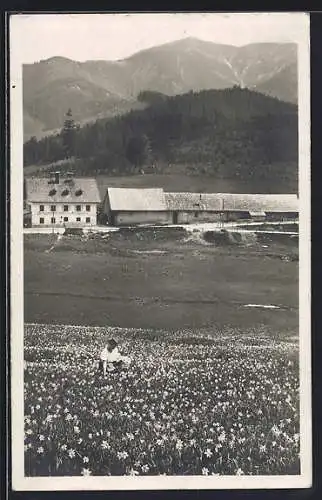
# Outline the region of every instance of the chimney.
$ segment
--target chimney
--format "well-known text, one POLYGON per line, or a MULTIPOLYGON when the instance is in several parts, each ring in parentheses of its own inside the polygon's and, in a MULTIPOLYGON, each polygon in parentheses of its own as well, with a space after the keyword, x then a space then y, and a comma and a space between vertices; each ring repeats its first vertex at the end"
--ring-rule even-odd
POLYGON ((70 172, 66 172, 66 176, 65 183, 72 183, 73 181, 73 172, 69 171, 70 172))
POLYGON ((55 182, 55 174, 54 172, 50 172, 49 175, 49 179, 48 183, 50 184, 54 184, 55 182))

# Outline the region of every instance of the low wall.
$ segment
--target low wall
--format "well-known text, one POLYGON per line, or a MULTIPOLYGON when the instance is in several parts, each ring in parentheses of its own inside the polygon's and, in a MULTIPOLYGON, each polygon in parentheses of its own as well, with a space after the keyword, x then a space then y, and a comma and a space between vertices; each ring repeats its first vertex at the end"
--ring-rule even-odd
POLYGON ((249 213, 247 212, 238 212, 228 211, 224 212, 198 211, 178 211, 174 213, 173 217, 174 223, 177 218, 177 224, 200 223, 211 223, 245 220, 250 218, 249 213))
POLYGON ((220 222, 221 220, 225 220, 225 215, 221 217, 221 214, 213 212, 206 212, 198 211, 194 212, 190 211, 186 212, 182 211, 178 211, 176 215, 173 216, 173 221, 179 224, 197 223, 214 222, 220 222))
POLYGON ((121 226, 147 224, 172 224, 172 216, 170 212, 154 212, 122 212, 114 214, 114 226, 121 226))
POLYGON ((294 247, 298 247, 298 235, 293 233, 269 232, 264 233, 259 231, 237 231, 226 230, 211 230, 203 232, 203 237, 205 241, 219 246, 234 245, 273 244, 279 244, 294 247))

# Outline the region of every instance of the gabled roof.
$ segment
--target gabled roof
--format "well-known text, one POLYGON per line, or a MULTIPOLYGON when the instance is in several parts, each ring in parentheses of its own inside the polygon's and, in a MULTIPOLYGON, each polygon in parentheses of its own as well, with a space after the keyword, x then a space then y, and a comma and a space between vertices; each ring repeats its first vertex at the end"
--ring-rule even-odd
POLYGON ((162 188, 149 189, 145 188, 140 189, 124 188, 108 188, 108 197, 111 210, 118 211, 163 211, 167 210, 165 195, 162 188))
POLYGON ((222 203, 221 196, 214 194, 195 193, 187 192, 169 192, 165 194, 166 200, 169 210, 186 211, 218 211, 222 209, 222 203))
POLYGON ((299 206, 297 195, 289 194, 225 194, 227 193, 219 195, 224 198, 224 210, 237 211, 246 211, 255 213, 268 212, 298 212, 299 206))
POLYGON ((171 192, 173 193, 165 193, 167 204, 169 210, 186 211, 241 211, 250 212, 258 214, 265 212, 298 212, 298 199, 296 195, 288 194, 284 195, 264 194, 240 194, 218 193, 211 194, 195 193, 171 192))
POLYGON ((50 183, 50 178, 38 178, 35 177, 26 179, 26 198, 28 203, 52 203, 99 203, 101 200, 96 181, 94 178, 73 178, 71 182, 66 182, 66 178, 60 176, 60 180, 59 184, 50 183))

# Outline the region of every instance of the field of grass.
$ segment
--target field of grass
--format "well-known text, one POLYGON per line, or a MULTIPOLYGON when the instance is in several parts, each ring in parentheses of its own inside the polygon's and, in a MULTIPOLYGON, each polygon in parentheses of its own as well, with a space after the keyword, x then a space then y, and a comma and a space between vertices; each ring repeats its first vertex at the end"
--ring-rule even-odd
POLYGON ((73 236, 57 239, 57 235, 25 235, 24 289, 25 293, 25 321, 29 322, 113 326, 144 328, 160 328, 168 330, 187 327, 200 328, 217 328, 228 325, 248 328, 264 324, 279 335, 290 331, 297 335, 298 327, 298 262, 288 257, 297 251, 296 243, 290 242, 289 246, 268 241, 246 245, 216 245, 202 241, 193 233, 189 236, 182 230, 124 231, 87 239, 73 236), (250 309, 246 307, 249 303, 280 306, 278 310, 260 309, 250 309))
POLYGON ((60 325, 25 325, 25 472, 26 476, 93 475, 254 475, 299 474, 299 408, 298 343, 290 338, 272 340, 270 329, 265 327, 241 329, 225 327, 206 331, 188 328, 173 331, 94 327, 68 327, 60 325), (107 339, 113 337, 119 341, 125 353, 133 358, 129 370, 109 374, 105 380, 97 371, 97 355, 107 339))
MULTIPOLYGON (((107 187, 142 188, 162 188, 166 191, 198 192, 210 193, 217 192, 242 193, 282 193, 293 191, 295 194, 297 186, 289 181, 283 182, 277 185, 275 180, 266 179, 264 184, 262 180, 254 181, 236 179, 227 179, 204 175, 188 175, 185 171, 185 167, 175 166, 174 173, 153 174, 149 173, 142 175, 138 174, 134 175, 115 176, 99 175, 96 176, 97 182, 102 199, 105 197, 107 187)), ((49 175, 45 173, 50 169, 50 165, 33 166, 24 167, 24 176, 30 176, 49 175)), ((59 162, 55 165, 58 170, 62 168, 59 162)))
POLYGON ((172 173, 121 176, 98 176, 97 179, 100 190, 105 194, 107 187, 113 187, 136 188, 147 188, 158 187, 162 188, 166 191, 178 192, 203 192, 207 193, 220 192, 240 193, 253 192, 253 193, 262 192, 263 188, 262 184, 253 183, 250 188, 249 181, 243 181, 239 179, 228 179, 218 178, 214 176, 196 175, 188 175, 183 172, 172 173))

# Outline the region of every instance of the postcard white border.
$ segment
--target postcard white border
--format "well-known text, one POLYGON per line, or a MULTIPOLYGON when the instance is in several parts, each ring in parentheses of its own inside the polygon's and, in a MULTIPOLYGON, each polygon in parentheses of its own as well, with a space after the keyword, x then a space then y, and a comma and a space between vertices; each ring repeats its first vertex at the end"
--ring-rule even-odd
POLYGON ((312 438, 311 405, 311 306, 310 248, 311 246, 310 219, 310 60, 309 15, 304 13, 269 13, 265 15, 290 15, 290 23, 296 17, 301 20, 303 28, 298 34, 298 81, 299 107, 299 178, 300 224, 299 244, 300 260, 299 288, 300 330, 300 388, 301 474, 297 476, 241 476, 237 477, 225 476, 199 476, 109 477, 24 477, 24 436, 23 421, 24 405, 23 382, 23 340, 24 330, 23 305, 23 156, 22 63, 19 56, 19 44, 14 27, 9 20, 10 54, 10 116, 11 138, 11 212, 10 216, 11 230, 10 238, 11 248, 10 260, 11 278, 11 355, 12 487, 14 491, 103 490, 111 490, 236 489, 307 488, 312 485, 312 438))

